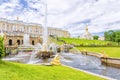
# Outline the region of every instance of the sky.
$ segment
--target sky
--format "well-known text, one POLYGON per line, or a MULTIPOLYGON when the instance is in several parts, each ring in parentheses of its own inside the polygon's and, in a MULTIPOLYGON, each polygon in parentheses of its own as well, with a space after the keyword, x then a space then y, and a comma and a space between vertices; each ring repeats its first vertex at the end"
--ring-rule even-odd
POLYGON ((0 0, 0 18, 6 18, 11 20, 15 20, 18 15, 19 19, 25 22, 36 23, 42 24, 44 27, 45 11, 45 5, 46 3, 48 8, 47 13, 47 26, 50 27, 60 28, 66 30, 67 30, 70 32, 71 36, 79 36, 83 34, 85 30, 85 27, 88 26, 89 30, 92 34, 102 35, 105 31, 112 30, 116 30, 120 29, 120 0, 0 0))

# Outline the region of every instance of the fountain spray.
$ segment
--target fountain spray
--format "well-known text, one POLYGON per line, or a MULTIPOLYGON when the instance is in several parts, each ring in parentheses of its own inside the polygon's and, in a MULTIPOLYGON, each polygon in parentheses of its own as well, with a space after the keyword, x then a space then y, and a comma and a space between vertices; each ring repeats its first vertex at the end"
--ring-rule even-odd
POLYGON ((43 28, 43 40, 42 49, 43 51, 47 51, 47 48, 48 44, 47 46, 48 41, 48 37, 47 24, 47 4, 45 2, 45 24, 43 28))

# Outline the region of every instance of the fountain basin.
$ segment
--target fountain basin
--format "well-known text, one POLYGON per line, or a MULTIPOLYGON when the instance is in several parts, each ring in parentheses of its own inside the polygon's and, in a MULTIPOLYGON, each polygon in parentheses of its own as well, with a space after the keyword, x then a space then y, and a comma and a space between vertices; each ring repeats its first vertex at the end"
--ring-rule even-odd
POLYGON ((31 52, 36 48, 34 46, 30 45, 28 46, 22 45, 18 47, 18 51, 21 52, 21 51, 24 52, 31 52))
POLYGON ((40 51, 35 55, 37 55, 36 58, 43 58, 44 59, 53 57, 54 53, 53 51, 40 51))

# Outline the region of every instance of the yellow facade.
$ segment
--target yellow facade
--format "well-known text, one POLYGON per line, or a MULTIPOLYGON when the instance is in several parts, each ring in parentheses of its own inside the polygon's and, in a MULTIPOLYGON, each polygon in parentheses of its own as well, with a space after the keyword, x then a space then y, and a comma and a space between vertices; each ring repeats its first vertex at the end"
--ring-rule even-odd
MULTIPOLYGON (((25 34, 29 34, 30 36, 30 44, 33 44, 34 45, 38 43, 39 41, 41 44, 42 40, 42 37, 43 29, 42 25, 38 24, 30 23, 21 22, 23 21, 14 20, 0 19, 0 32, 6 33, 6 37, 5 46, 15 46, 16 44, 21 45, 23 44, 23 35, 25 34)), ((60 37, 68 37, 70 36, 68 32, 69 31, 62 30, 57 28, 53 28, 49 27, 48 30, 48 35, 52 35, 60 37)))

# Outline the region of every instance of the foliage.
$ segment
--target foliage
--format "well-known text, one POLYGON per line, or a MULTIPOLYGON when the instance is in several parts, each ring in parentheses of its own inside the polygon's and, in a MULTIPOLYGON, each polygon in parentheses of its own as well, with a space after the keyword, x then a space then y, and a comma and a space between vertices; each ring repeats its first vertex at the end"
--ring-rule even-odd
POLYGON ((117 42, 119 45, 120 41, 120 30, 115 31, 111 30, 108 31, 107 30, 104 34, 105 38, 106 41, 110 41, 117 42))
POLYGON ((59 38, 59 39, 64 41, 68 44, 71 44, 77 47, 84 46, 89 46, 93 47, 98 46, 115 46, 119 45, 115 42, 106 41, 98 40, 90 40, 77 38, 59 38))
POLYGON ((118 44, 120 43, 120 31, 116 31, 115 34, 116 34, 115 41, 119 43, 118 44))
POLYGON ((86 50, 91 52, 95 52, 102 53, 105 51, 108 56, 113 57, 120 58, 120 47, 77 47, 77 49, 81 50, 79 51, 86 50))
POLYGON ((64 43, 58 40, 56 39, 58 38, 54 38, 50 37, 49 38, 50 43, 54 43, 53 42, 58 45, 62 45, 64 43))
POLYGON ((72 69, 67 67, 61 66, 47 66, 33 65, 23 64, 8 62, 0 61, 0 80, 105 80, 105 79, 91 75, 77 70, 72 69))
POLYGON ((98 40, 99 36, 93 36, 94 41, 95 40, 98 40))
POLYGON ((3 37, 0 36, 0 59, 4 56, 5 52, 4 54, 4 48, 3 37))

